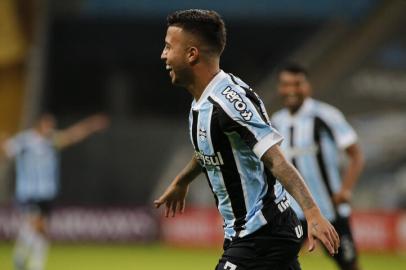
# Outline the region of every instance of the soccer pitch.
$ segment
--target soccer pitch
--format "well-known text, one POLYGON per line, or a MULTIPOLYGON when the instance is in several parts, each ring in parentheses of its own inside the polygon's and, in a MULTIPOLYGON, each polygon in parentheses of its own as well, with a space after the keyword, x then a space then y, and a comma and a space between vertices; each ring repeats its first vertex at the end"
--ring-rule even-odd
MULTIPOLYGON (((168 247, 156 244, 154 245, 96 245, 90 244, 86 245, 72 244, 56 244, 52 246, 46 270, 110 270, 114 269, 127 270, 157 270, 161 269, 170 270, 208 270, 213 269, 221 253, 221 250, 205 249, 184 249, 168 247)), ((361 262, 363 269, 372 270, 395 270, 406 269, 406 256, 393 254, 367 254, 365 253, 361 255, 361 262)), ((312 254, 302 254, 301 259, 302 269, 308 269, 317 270, 338 269, 320 252, 316 252, 312 254)), ((11 256, 12 248, 11 244, 7 243, 0 243, 0 270, 12 270, 11 256)))

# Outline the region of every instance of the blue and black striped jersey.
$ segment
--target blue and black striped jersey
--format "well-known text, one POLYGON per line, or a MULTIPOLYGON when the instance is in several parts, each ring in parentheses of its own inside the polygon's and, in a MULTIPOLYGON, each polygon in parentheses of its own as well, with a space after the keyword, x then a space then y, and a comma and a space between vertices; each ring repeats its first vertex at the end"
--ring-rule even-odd
MULTIPOLYGON (((322 102, 309 98, 307 98, 299 110, 293 116, 287 109, 283 109, 275 113, 272 117, 272 122, 278 130, 284 136, 285 140, 281 145, 286 157, 292 162, 302 175, 324 216, 331 221, 335 219, 337 215, 348 217, 351 211, 349 204, 334 205, 332 199, 332 195, 340 190, 341 186, 339 152, 357 141, 357 136, 355 132, 345 119, 342 113, 332 106, 322 102)), ((291 198, 292 206, 300 218, 304 220, 304 215, 295 200, 291 198)))
POLYGON ((200 163, 207 178, 214 195, 218 209, 224 220, 225 237, 229 239, 237 236, 242 237, 251 233, 270 222, 273 216, 285 210, 288 204, 286 200, 284 188, 264 165, 260 158, 272 145, 281 143, 282 137, 271 125, 262 102, 252 89, 238 78, 230 74, 220 71, 209 84, 198 101, 193 101, 189 117, 190 129, 190 137, 194 147, 196 156, 200 163))

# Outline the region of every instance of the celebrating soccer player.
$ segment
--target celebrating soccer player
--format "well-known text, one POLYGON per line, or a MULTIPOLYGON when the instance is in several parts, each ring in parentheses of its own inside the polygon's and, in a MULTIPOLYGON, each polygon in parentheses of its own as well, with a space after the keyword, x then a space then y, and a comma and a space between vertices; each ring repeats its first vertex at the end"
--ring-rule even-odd
POLYGON ((44 270, 48 249, 47 220, 59 188, 59 164, 58 151, 81 141, 95 132, 103 130, 109 125, 109 119, 103 115, 95 115, 87 118, 63 130, 55 130, 56 122, 52 114, 44 113, 38 119, 33 128, 22 132, 11 138, 4 140, 0 146, 0 154, 6 157, 16 159, 16 188, 15 193, 16 199, 24 215, 24 221, 20 227, 14 252, 14 265, 16 270, 44 270))
MULTIPOLYGON (((325 217, 332 222, 341 239, 341 246, 334 258, 341 270, 353 270, 360 269, 357 262, 357 255, 349 223, 349 218, 351 210, 349 204, 353 188, 363 167, 363 157, 357 142, 357 135, 345 119, 342 113, 330 105, 311 98, 311 87, 308 77, 307 70, 297 63, 288 63, 278 71, 278 91, 283 100, 284 108, 273 115, 272 122, 285 138, 282 148, 285 154, 300 172, 303 176, 322 212, 325 217), (349 161, 341 180, 338 154, 343 150, 347 155, 349 161)), ((301 220, 305 233, 307 228, 303 213, 294 199, 292 205, 301 220)))
POLYGON ((300 269, 297 257, 303 238, 303 230, 286 196, 286 190, 293 196, 303 209, 309 230, 310 249, 314 249, 314 237, 318 238, 331 254, 335 254, 339 246, 339 238, 333 226, 324 218, 299 173, 287 160, 282 153, 279 145, 282 141, 282 137, 271 125, 262 102, 252 89, 239 78, 220 69, 220 58, 226 43, 226 29, 223 21, 216 12, 204 10, 186 10, 175 12, 167 17, 168 25, 164 48, 161 57, 165 64, 173 84, 186 88, 194 98, 190 113, 190 136, 195 152, 189 163, 175 178, 160 198, 154 202, 157 207, 165 204, 165 216, 175 216, 176 212, 183 212, 185 205, 185 198, 189 185, 198 174, 205 173, 216 199, 217 207, 224 220, 224 231, 225 235, 224 252, 216 269, 300 269))

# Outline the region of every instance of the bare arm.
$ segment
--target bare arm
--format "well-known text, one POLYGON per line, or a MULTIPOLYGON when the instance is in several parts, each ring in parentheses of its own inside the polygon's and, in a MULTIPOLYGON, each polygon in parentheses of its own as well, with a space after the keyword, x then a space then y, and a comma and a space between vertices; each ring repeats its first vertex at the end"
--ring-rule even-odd
POLYGON ((14 158, 15 154, 14 147, 14 143, 10 150, 10 144, 14 137, 11 137, 5 133, 1 133, 0 136, 0 162, 3 162, 8 161, 14 158))
POLYGON ((85 119, 63 130, 57 132, 55 136, 55 143, 57 147, 61 149, 77 143, 83 140, 92 134, 99 131, 106 129, 109 125, 109 121, 108 117, 102 114, 96 114, 85 119))
POLYGON ((0 134, 0 162, 2 162, 7 159, 6 148, 7 136, 4 134, 0 134))
POLYGON ((348 166, 346 168, 344 173, 342 186, 340 191, 334 195, 334 203, 339 204, 345 202, 350 202, 352 195, 352 191, 359 178, 359 177, 364 166, 364 158, 361 150, 358 144, 353 144, 348 147, 345 150, 349 160, 348 166))
POLYGON ((165 191, 160 197, 160 198, 154 201, 155 207, 158 208, 163 204, 165 204, 165 216, 168 217, 170 212, 172 212, 172 216, 175 216, 176 211, 179 211, 179 213, 183 213, 185 206, 185 200, 187 193, 189 185, 202 171, 201 167, 194 155, 191 160, 184 168, 174 179, 165 191))
POLYGON ((284 157, 278 145, 274 145, 266 151, 262 158, 264 163, 272 172, 286 189, 300 205, 305 215, 308 224, 309 238, 310 245, 309 250, 313 250, 315 246, 313 236, 317 238, 322 242, 332 255, 337 252, 339 245, 339 238, 337 233, 331 224, 321 215, 320 211, 308 189, 303 179, 297 170, 284 157))

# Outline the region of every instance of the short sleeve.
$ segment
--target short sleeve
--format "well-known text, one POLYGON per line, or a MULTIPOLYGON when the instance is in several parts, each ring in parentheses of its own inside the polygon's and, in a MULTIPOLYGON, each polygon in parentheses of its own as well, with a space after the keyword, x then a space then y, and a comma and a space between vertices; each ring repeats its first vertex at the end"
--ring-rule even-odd
POLYGON ((5 153, 8 158, 13 158, 17 155, 22 152, 23 146, 23 140, 21 135, 18 135, 9 139, 5 142, 4 147, 5 153))
POLYGON ((210 97, 211 100, 217 109, 219 122, 220 126, 225 133, 237 132, 245 142, 252 150, 258 158, 261 158, 266 151, 275 144, 279 144, 282 142, 283 138, 271 124, 268 120, 265 112, 262 112, 261 107, 262 101, 255 95, 255 99, 246 97, 244 90, 241 90, 237 87, 227 86, 219 93, 210 97))
POLYGON ((327 124, 331 131, 335 141, 336 141, 337 145, 340 149, 344 149, 353 144, 357 142, 357 135, 353 128, 347 121, 344 116, 340 111, 335 108, 331 107, 323 113, 321 113, 321 117, 327 124))

